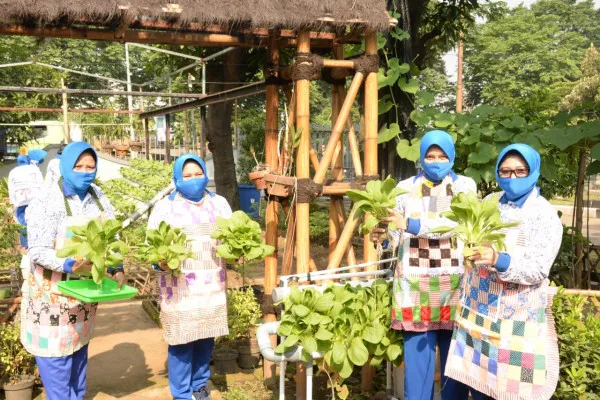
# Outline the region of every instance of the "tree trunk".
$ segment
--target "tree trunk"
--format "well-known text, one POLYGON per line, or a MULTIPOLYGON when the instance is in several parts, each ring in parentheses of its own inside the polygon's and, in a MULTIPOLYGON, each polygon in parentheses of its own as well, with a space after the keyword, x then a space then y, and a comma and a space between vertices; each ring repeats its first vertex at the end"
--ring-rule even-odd
MULTIPOLYGON (((579 162, 578 175, 576 187, 575 200, 576 207, 575 212, 575 229, 581 234, 583 226, 583 202, 585 178, 587 153, 587 148, 581 148, 579 154, 579 162)), ((583 242, 577 241, 575 248, 575 258, 577 262, 575 266, 575 283, 577 288, 582 288, 583 264, 583 242)))
MULTIPOLYGON (((232 117, 232 102, 212 104, 207 107, 206 132, 208 147, 212 154, 214 169, 214 179, 217 193, 225 198, 233 210, 238 210, 240 206, 233 150, 231 121, 232 117)), ((226 54, 225 65, 214 63, 207 65, 207 81, 212 82, 236 82, 241 80, 242 72, 240 66, 242 49, 237 49, 226 54)), ((207 85, 208 93, 214 93, 225 90, 223 83, 211 83, 207 85)))

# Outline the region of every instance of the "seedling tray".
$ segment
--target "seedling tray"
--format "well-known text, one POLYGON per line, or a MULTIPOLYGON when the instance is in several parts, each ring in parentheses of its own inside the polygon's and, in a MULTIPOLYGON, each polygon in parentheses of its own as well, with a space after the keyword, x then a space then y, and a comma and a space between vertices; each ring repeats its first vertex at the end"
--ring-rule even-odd
POLYGON ((119 291, 117 288, 119 284, 115 281, 108 279, 103 279, 102 284, 102 289, 98 289, 98 285, 91 279, 85 279, 83 280, 79 280, 61 281, 57 283, 59 291, 67 295, 87 303, 100 302, 127 299, 134 297, 137 293, 137 289, 126 285, 123 285, 119 291))

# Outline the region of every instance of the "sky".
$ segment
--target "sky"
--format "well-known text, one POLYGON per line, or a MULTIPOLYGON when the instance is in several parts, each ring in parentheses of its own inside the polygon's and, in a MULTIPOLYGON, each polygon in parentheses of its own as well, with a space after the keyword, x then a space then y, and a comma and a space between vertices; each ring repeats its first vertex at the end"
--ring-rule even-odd
MULTIPOLYGON (((457 68, 457 54, 456 49, 449 52, 444 55, 443 59, 445 63, 446 71, 449 77, 449 81, 456 82, 457 78, 456 70, 457 68)), ((535 0, 503 0, 511 7, 515 7, 522 4, 529 6, 537 1, 535 0)), ((600 8, 600 0, 594 0, 596 8, 600 8)))

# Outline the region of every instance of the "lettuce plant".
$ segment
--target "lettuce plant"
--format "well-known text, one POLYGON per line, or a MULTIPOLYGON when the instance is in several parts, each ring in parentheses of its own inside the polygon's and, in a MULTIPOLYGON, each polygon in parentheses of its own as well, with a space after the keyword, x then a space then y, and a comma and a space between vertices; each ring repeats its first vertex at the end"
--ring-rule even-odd
POLYGON ((301 291, 294 287, 283 302, 285 310, 277 333, 285 338, 274 351, 284 353, 298 345, 302 346, 302 361, 309 361, 313 352, 317 351, 325 354, 320 367, 328 375, 332 385, 333 399, 337 390, 337 396, 343 399, 348 396, 348 388, 342 382, 351 375, 354 367, 366 365, 378 365, 385 361, 390 361, 397 366, 402 362, 402 339, 401 332, 391 329, 391 283, 381 279, 374 281, 370 287, 343 285, 330 285, 322 293, 312 288, 301 291))
POLYGON ((118 239, 118 233, 123 225, 117 220, 109 220, 105 221, 91 220, 86 226, 70 227, 69 229, 73 234, 69 243, 57 252, 57 257, 70 257, 86 259, 92 262, 93 266, 91 271, 94 282, 100 284, 105 275, 107 267, 116 267, 123 264, 123 256, 129 252, 129 248, 126 243, 118 239))
MULTIPOLYGON (((407 192, 406 190, 397 187, 396 181, 389 175, 384 181, 378 180, 368 182, 364 191, 358 190, 348 190, 347 195, 354 203, 355 217, 358 218, 366 214, 368 214, 363 223, 360 224, 359 229, 363 234, 368 234, 379 222, 383 218, 391 216, 389 210, 396 208, 396 197, 407 192)), ((397 229, 394 223, 389 223, 388 228, 393 231, 397 229)))
POLYGON ((179 228, 173 228, 162 220, 157 229, 148 229, 146 232, 146 242, 136 249, 136 258, 144 260, 156 264, 162 261, 166 263, 174 276, 177 277, 181 274, 181 266, 185 259, 194 257, 193 253, 189 251, 187 245, 189 241, 184 233, 179 228))
POLYGON ((449 232, 453 232, 457 238, 464 243, 463 255, 466 257, 472 256, 474 248, 483 245, 489 245, 493 246, 495 250, 500 251, 505 249, 505 233, 502 231, 507 228, 518 226, 519 222, 502 222, 499 209, 499 200, 497 196, 492 196, 480 201, 475 193, 459 193, 452 198, 450 207, 450 211, 440 213, 441 216, 457 223, 455 227, 442 226, 431 230, 430 233, 435 233, 444 234, 449 232))
POLYGON ((257 260, 261 260, 274 252, 274 247, 264 243, 260 226, 257 221, 252 220, 244 211, 235 211, 229 219, 218 217, 216 222, 218 229, 211 234, 212 238, 220 241, 221 243, 217 248, 217 255, 231 264, 237 264, 242 261, 257 260))

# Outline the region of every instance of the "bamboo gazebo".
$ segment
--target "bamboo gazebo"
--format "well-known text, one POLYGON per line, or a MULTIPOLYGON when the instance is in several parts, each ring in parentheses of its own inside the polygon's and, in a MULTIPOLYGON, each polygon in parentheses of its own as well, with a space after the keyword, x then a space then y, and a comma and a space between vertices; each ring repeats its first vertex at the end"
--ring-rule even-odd
MULTIPOLYGON (((330 253, 328 268, 336 268, 345 256, 351 266, 357 263, 350 240, 358 222, 353 218, 346 219, 342 198, 348 189, 362 186, 366 181, 378 178, 377 147, 378 119, 378 82, 377 32, 389 29, 396 21, 388 16, 385 0, 236 0, 227 2, 211 0, 196 1, 114 0, 101 1, 65 0, 45 1, 24 0, 3 2, 0 8, 0 34, 77 39, 216 47, 266 47, 268 56, 265 80, 266 102, 265 160, 269 173, 265 175, 268 197, 266 216, 266 242, 277 247, 278 212, 280 205, 291 210, 285 257, 282 268, 284 274, 290 274, 295 247, 297 273, 308 273, 311 267, 309 211, 311 199, 317 196, 330 196, 330 253), (310 144, 310 81, 324 77, 332 84, 332 132, 320 161, 310 144), (278 156, 278 123, 280 87, 289 102, 289 121, 301 135, 295 156, 295 177, 281 175, 289 155, 278 156), (356 135, 348 118, 360 88, 364 91, 363 119, 364 136, 363 157, 361 161, 356 135), (343 182, 342 159, 343 133, 346 132, 357 180, 351 184, 343 182), (358 43, 365 39, 365 54, 351 59, 344 59, 344 43, 358 43), (279 66, 280 48, 293 47, 297 49, 295 65, 279 66), (332 58, 324 58, 314 53, 315 49, 332 54, 332 58), (352 75, 351 84, 346 92, 346 79, 352 75), (311 163, 316 173, 311 176, 311 163)), ((155 115, 163 115, 220 101, 227 101, 257 92, 256 87, 249 85, 219 94, 210 94, 187 103, 139 114, 144 120, 155 115)), ((276 253, 265 260, 265 299, 277 284, 278 259, 276 253)), ((364 262, 376 261, 376 250, 368 243, 364 245, 364 262)), ((273 304, 264 304, 266 321, 275 320, 273 304)), ((265 371, 266 379, 275 371, 267 365, 265 371)))

